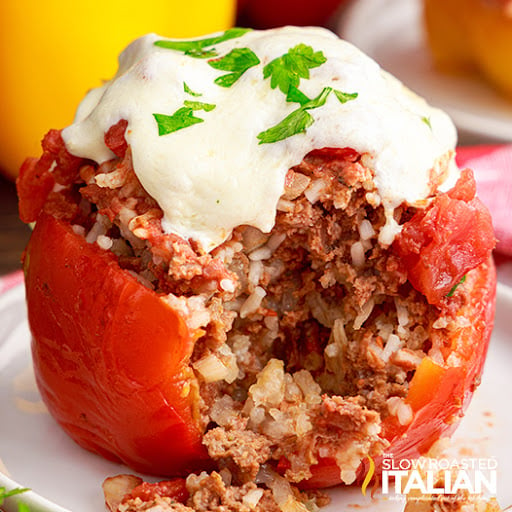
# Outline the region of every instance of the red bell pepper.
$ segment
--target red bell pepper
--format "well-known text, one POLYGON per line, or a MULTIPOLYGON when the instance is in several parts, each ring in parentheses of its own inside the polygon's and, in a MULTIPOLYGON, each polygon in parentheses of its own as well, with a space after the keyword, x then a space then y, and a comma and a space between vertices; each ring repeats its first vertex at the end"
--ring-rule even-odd
MULTIPOLYGON (((56 172, 50 174, 51 157, 26 162, 18 181, 21 216, 25 221, 38 220, 24 258, 29 321, 34 340, 32 346, 36 377, 43 397, 51 413, 70 436, 82 446, 113 460, 119 460, 142 472, 163 475, 175 475, 209 467, 210 461, 201 442, 204 426, 200 418, 198 392, 189 362, 195 341, 203 332, 190 330, 184 317, 120 266, 113 254, 87 242, 73 230, 65 209, 52 216, 51 196, 56 172)), ((475 197, 470 174, 464 173, 457 187, 448 194, 438 197, 429 208, 413 216, 406 225, 394 248, 403 261, 412 284, 429 297, 429 283, 437 286, 429 298, 442 312, 452 307, 446 292, 466 274, 466 288, 471 290, 469 298, 456 313, 466 318, 466 325, 444 340, 444 367, 426 356, 411 380, 406 400, 413 410, 413 421, 405 427, 391 417, 384 419, 383 434, 390 443, 388 451, 396 457, 413 457, 425 452, 439 437, 452 431, 467 405, 480 376, 492 327, 496 280, 495 269, 488 257, 494 243, 489 215, 475 197), (444 266, 428 264, 441 261, 444 257, 449 259, 444 266), (476 253, 465 250, 469 238, 476 253), (477 222, 478 238, 470 231, 477 222), (439 268, 449 277, 437 278, 439 268), (463 250, 451 251, 454 244, 463 250)), ((322 459, 313 469, 313 477, 305 484, 309 487, 326 487, 340 482, 340 470, 333 459, 322 459)), ((45 152, 58 159, 68 159, 57 132, 44 141, 45 152)), ((80 161, 71 160, 61 167, 78 169, 80 161)), ((122 153, 125 149, 121 143, 114 146, 122 153)))
POLYGON ((114 255, 86 242, 84 238, 74 233, 70 225, 43 212, 39 217, 24 257, 24 265, 30 326, 33 336, 32 350, 36 377, 42 396, 50 411, 64 429, 77 443, 110 459, 121 461, 142 472, 164 475, 187 472, 208 465, 206 451, 201 443, 202 435, 188 361, 198 332, 189 331, 183 318, 154 292, 141 285, 136 278, 120 268, 114 255))

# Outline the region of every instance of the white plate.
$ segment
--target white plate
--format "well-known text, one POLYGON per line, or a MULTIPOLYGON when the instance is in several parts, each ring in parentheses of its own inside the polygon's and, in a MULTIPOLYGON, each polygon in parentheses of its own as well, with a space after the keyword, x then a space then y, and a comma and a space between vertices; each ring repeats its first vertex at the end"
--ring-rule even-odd
POLYGON ((425 98, 433 105, 444 109, 452 118, 462 134, 476 135, 487 140, 500 141, 512 141, 512 101, 507 101, 486 83, 475 76, 457 76, 440 73, 434 69, 426 43, 422 25, 420 0, 356 0, 344 14, 337 29, 341 37, 351 42, 374 59, 385 69, 394 75, 410 88, 425 98))
MULTIPOLYGON (((17 512, 17 500, 27 503, 33 512, 99 512, 104 509, 101 483, 108 476, 130 471, 124 466, 111 463, 78 447, 66 436, 43 408, 31 374, 30 339, 26 318, 23 287, 19 285, 0 296, 0 460, 0 487, 11 489, 18 487, 29 487, 31 491, 6 500, 4 507, 7 512, 17 512)), ((496 322, 482 384, 477 390, 470 408, 455 437, 456 442, 483 457, 495 457, 498 462, 498 498, 503 506, 512 505, 512 487, 509 482, 512 474, 512 446, 510 435, 512 431, 512 411, 510 407, 510 391, 512 387, 512 373, 509 368, 512 361, 512 324, 509 320, 512 312, 512 289, 500 284, 496 322)), ((369 496, 363 497, 359 488, 331 490, 333 501, 324 512, 335 512, 356 508, 392 512, 399 512, 403 507, 399 501, 379 499, 373 502, 369 496)))

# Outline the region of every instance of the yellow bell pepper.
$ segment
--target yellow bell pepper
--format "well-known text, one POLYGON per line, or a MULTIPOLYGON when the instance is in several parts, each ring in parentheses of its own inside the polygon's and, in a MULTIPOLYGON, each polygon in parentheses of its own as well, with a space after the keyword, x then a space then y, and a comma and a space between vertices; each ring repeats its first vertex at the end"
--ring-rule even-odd
POLYGON ((502 0, 487 1, 481 0, 424 0, 424 20, 427 38, 435 63, 440 70, 451 72, 477 72, 508 99, 512 99, 512 3, 502 0))
POLYGON ((40 141, 49 128, 62 128, 73 120, 76 107, 88 89, 101 85, 102 81, 111 78, 116 71, 118 54, 132 40, 151 31, 166 37, 192 37, 229 28, 234 23, 236 0, 196 0, 192 2, 173 0, 79 0, 72 2, 61 0, 5 0, 0 3, 0 116, 0 170, 14 178, 25 157, 40 155, 40 141))

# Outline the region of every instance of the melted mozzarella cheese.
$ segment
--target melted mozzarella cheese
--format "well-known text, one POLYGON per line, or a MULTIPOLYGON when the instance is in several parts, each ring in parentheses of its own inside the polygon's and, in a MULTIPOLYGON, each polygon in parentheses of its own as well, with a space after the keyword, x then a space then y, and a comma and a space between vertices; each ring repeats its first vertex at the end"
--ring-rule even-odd
MULTIPOLYGON (((220 58, 236 48, 250 48, 261 62, 247 70, 229 87, 218 86, 214 80, 227 73, 209 66, 208 59, 192 57, 181 51, 158 47, 153 43, 164 38, 151 34, 134 41, 121 55, 119 70, 113 79, 88 94, 79 107, 73 124, 62 131, 65 143, 70 153, 102 163, 114 156, 105 144, 104 133, 121 118, 129 121, 125 136, 132 152, 134 170, 145 189, 158 203, 164 212, 163 225, 165 231, 196 240, 207 252, 222 243, 236 226, 248 224, 267 232, 274 226, 277 202, 283 191, 286 172, 312 150, 325 147, 350 147, 362 154, 364 163, 374 171, 375 181, 388 221, 379 236, 380 242, 389 244, 400 228, 393 219, 393 210, 404 202, 412 205, 426 198, 431 189, 431 170, 439 159, 456 145, 456 131, 450 119, 442 112, 429 106, 357 49, 325 29, 287 27, 266 31, 250 31, 240 37, 216 44, 214 48, 220 58), (358 97, 342 104, 333 93, 329 95, 324 105, 307 110, 314 120, 306 130, 276 142, 259 144, 258 134, 276 125, 301 105, 286 100, 286 95, 278 88, 272 88, 263 71, 265 65, 282 56, 298 44, 308 45, 316 52, 323 52, 326 62, 309 70, 309 78, 301 78, 298 89, 310 98, 316 98, 326 86, 358 97), (209 110, 193 110, 193 116, 201 120, 192 125, 160 136, 155 114, 173 116, 191 100, 215 107, 209 110)), ((452 183, 458 171, 452 162, 449 179, 452 183)))

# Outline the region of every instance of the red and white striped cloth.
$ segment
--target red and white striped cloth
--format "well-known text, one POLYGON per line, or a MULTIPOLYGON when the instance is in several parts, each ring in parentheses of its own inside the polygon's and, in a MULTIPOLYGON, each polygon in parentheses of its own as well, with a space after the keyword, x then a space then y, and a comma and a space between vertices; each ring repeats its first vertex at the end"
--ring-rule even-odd
MULTIPOLYGON (((470 167, 474 171, 477 183, 478 193, 483 202, 488 206, 491 212, 498 242, 496 249, 497 259, 501 262, 505 261, 512 265, 512 143, 503 145, 488 145, 459 147, 457 151, 457 162, 460 168, 470 167)), ((24 280, 21 270, 4 276, 0 276, 0 294, 19 284, 24 280)))
POLYGON ((490 209, 496 234, 498 240, 496 251, 500 256, 512 257, 512 144, 505 145, 493 145, 461 147, 457 149, 457 162, 460 168, 470 168, 474 171, 477 184, 478 194, 482 200, 490 209))
POLYGON ((14 272, 0 277, 0 295, 14 287, 23 282, 23 273, 20 269, 19 271, 14 272))

